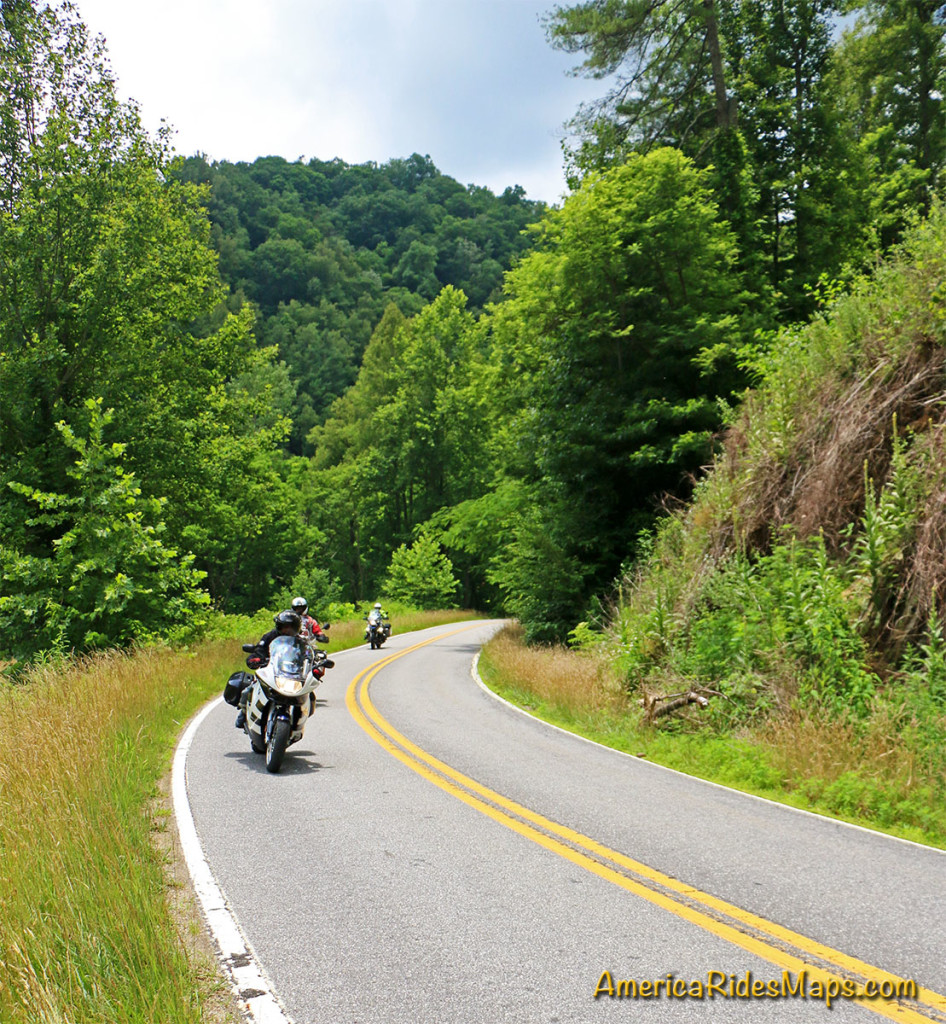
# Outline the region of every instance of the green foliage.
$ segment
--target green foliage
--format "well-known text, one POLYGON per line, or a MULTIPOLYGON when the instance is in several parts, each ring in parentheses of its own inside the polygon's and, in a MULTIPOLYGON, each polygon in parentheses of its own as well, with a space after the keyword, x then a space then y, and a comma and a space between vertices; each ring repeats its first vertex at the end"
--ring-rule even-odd
POLYGON ((444 554, 435 539, 422 532, 409 547, 404 544, 394 551, 383 586, 385 592, 391 595, 393 599, 405 602, 423 610, 452 607, 452 601, 458 586, 450 559, 444 554))
MULTIPOLYGON (((807 670, 799 684, 799 696, 802 701, 815 697, 823 707, 834 713, 864 714, 868 708, 879 680, 867 664, 867 648, 855 619, 856 608, 847 598, 847 587, 852 583, 844 568, 829 559, 823 538, 819 536, 812 544, 778 545, 762 562, 761 581, 783 612, 773 621, 775 640, 785 645, 787 652, 807 670)), ((768 614, 777 615, 776 607, 769 607, 768 614)))
POLYGON ((569 645, 576 650, 593 650, 599 648, 603 644, 605 639, 604 635, 599 629, 595 629, 588 621, 580 621, 568 632, 569 645))
POLYGON ((546 22, 550 43, 583 58, 575 73, 610 81, 607 93, 578 109, 566 150, 572 188, 587 174, 622 164, 630 152, 646 153, 661 145, 675 145, 702 166, 715 165, 714 193, 741 246, 741 265, 764 307, 774 299, 787 320, 804 319, 813 309, 809 288, 823 274, 867 266, 878 243, 885 248, 898 238, 912 210, 928 211, 946 152, 946 115, 942 102, 946 64, 946 29, 937 0, 875 0, 856 4, 841 0, 793 0, 783 3, 731 3, 720 0, 583 0, 555 7, 546 22), (838 37, 838 16, 856 10, 857 27, 838 37))
POLYGON ((85 430, 89 400, 113 411, 109 435, 125 446, 126 465, 148 499, 161 499, 167 547, 193 553, 215 599, 258 605, 310 539, 300 522, 298 497, 285 486, 277 453, 290 426, 284 412, 292 399, 286 374, 273 364, 274 351, 256 348, 252 312, 238 303, 225 310, 201 186, 167 177, 169 154, 166 131, 151 139, 142 127, 136 107, 118 102, 101 39, 92 41, 72 5, 40 6, 24 3, 3 6, 0 77, 7 86, 0 95, 0 157, 4 169, 0 205, 0 518, 7 544, 25 557, 48 557, 52 537, 48 523, 25 526, 21 503, 5 484, 22 479, 39 493, 64 493, 73 456, 60 422, 79 435, 85 430), (261 539, 278 532, 286 541, 278 550, 262 550, 261 539))
POLYGON ((309 482, 316 497, 311 503, 319 527, 326 532, 328 548, 348 555, 334 560, 332 567, 356 601, 375 590, 393 549, 408 541, 416 527, 427 522, 438 510, 464 501, 484 491, 490 472, 490 442, 493 412, 482 330, 466 307, 466 296, 449 286, 409 322, 390 306, 372 338, 355 386, 333 406, 330 419, 311 433, 316 473, 309 482))
POLYGON ((516 521, 512 541, 494 562, 488 578, 502 590, 505 609, 521 621, 527 643, 548 643, 559 639, 584 608, 587 597, 586 582, 587 570, 575 555, 568 552, 564 538, 558 539, 553 531, 556 525, 550 521, 556 510, 534 510, 524 512, 516 521))
POLYGON ((209 205, 213 243, 219 254, 221 271, 234 296, 244 296, 259 306, 258 335, 263 346, 275 345, 295 384, 290 451, 301 454, 311 429, 325 421, 334 400, 356 381, 370 339, 386 309, 392 305, 408 317, 417 313, 448 285, 464 292, 477 312, 499 294, 504 270, 528 247, 522 229, 541 216, 545 205, 527 200, 521 187, 511 188, 498 197, 486 188, 462 185, 439 172, 429 158, 417 154, 383 164, 349 165, 340 160, 291 163, 274 156, 249 163, 208 162, 200 155, 179 162, 173 172, 176 179, 210 185, 209 205))
MULTIPOLYGON (((629 688, 666 692, 705 683, 724 697, 703 720, 725 729, 790 708, 868 723, 885 708, 911 736, 911 749, 927 752, 942 732, 942 713, 936 702, 943 687, 940 616, 943 570, 938 434, 929 429, 928 410, 941 404, 941 362, 930 342, 946 343, 940 298, 946 265, 939 255, 946 226, 944 214, 938 210, 914 231, 902 255, 834 304, 829 315, 787 335, 758 364, 763 382, 732 423, 732 443, 699 489, 690 510, 664 520, 646 556, 625 581, 611 628, 629 688), (922 410, 909 430, 898 424, 922 410)), ((842 806, 844 782, 826 798, 842 806)))
POLYGON ((860 147, 869 164, 874 185, 870 202, 883 239, 888 243, 900 235, 911 210, 928 211, 946 160, 946 112, 941 101, 946 80, 946 24, 942 17, 941 4, 935 0, 870 0, 857 6, 859 15, 855 28, 847 33, 838 51, 835 85, 847 104, 846 112, 860 147))
POLYGON ((941 620, 934 606, 928 620, 925 640, 919 643, 911 650, 907 659, 905 689, 909 691, 921 691, 923 696, 939 708, 946 710, 946 638, 941 620))
POLYGON ((934 605, 927 620, 925 635, 907 650, 898 679, 899 686, 888 695, 887 700, 892 715, 905 742, 920 753, 922 770, 932 774, 941 763, 946 745, 946 637, 940 615, 934 605))
POLYGON ((684 578, 685 567, 653 568, 638 586, 647 590, 633 595, 622 608, 620 624, 622 670, 633 687, 665 688, 660 679, 672 680, 671 689, 679 689, 678 680, 688 680, 692 686, 708 685, 725 699, 714 702, 707 720, 722 729, 763 717, 796 697, 804 704, 812 700, 838 714, 862 715, 868 710, 879 680, 868 664, 868 648, 859 629, 859 606, 850 599, 851 576, 845 567, 829 561, 822 538, 805 544, 792 540, 775 546, 770 554, 756 559, 737 554, 718 564, 698 581, 684 578), (686 596, 686 615, 681 614, 681 599, 686 596))
POLYGON ((51 537, 47 555, 25 554, 0 544, 0 630, 4 651, 18 658, 31 658, 44 649, 79 650, 143 641, 179 626, 197 627, 209 598, 199 586, 204 574, 193 568, 193 556, 182 556, 162 543, 161 501, 143 496, 135 478, 122 467, 125 445, 105 443, 104 433, 113 418, 110 411, 102 412, 101 402, 88 401, 89 424, 87 437, 78 436, 64 422, 57 425, 66 445, 76 454, 74 464, 68 468, 66 493, 50 493, 14 481, 8 486, 36 508, 25 524, 51 537))
POLYGON ((273 608, 289 608, 295 596, 302 596, 308 601, 309 613, 320 621, 327 619, 338 618, 341 612, 343 594, 339 580, 331 576, 328 569, 318 564, 307 564, 299 567, 293 576, 290 585, 277 594, 273 602, 273 608))
POLYGON ((560 209, 549 214, 537 232, 537 247, 506 277, 507 300, 491 312, 499 400, 512 419, 502 431, 507 475, 525 479, 519 503, 501 529, 505 548, 491 563, 490 578, 501 588, 507 608, 520 616, 530 639, 564 637, 594 592, 610 584, 640 530, 653 521, 658 496, 670 491, 684 497, 688 478, 710 457, 712 433, 721 425, 719 401, 741 383, 733 355, 743 340, 737 317, 744 303, 731 232, 719 221, 706 176, 679 152, 663 148, 587 179, 560 209))

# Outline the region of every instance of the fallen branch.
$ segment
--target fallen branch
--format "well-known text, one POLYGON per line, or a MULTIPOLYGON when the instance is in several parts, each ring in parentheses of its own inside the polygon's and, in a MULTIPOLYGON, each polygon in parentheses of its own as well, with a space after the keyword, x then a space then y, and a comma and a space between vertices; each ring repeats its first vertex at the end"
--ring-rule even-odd
POLYGON ((649 723, 691 704, 697 704, 702 708, 706 708, 709 703, 708 698, 694 691, 684 691, 677 694, 650 697, 645 696, 640 702, 645 711, 645 720, 649 723))

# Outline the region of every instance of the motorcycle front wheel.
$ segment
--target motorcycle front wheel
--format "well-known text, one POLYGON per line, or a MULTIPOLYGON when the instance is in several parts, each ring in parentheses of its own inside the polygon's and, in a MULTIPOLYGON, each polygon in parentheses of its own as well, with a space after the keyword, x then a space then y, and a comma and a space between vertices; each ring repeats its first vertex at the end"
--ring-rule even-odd
POLYGON ((291 733, 291 725, 287 720, 280 718, 274 723, 266 749, 266 767, 268 772, 275 773, 280 770, 291 733))

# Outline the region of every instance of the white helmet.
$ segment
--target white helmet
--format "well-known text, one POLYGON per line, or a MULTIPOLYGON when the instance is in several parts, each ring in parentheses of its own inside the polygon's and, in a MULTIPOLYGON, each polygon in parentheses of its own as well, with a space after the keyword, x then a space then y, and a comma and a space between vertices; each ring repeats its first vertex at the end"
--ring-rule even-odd
POLYGON ((380 610, 382 606, 380 602, 376 602, 374 606, 375 609, 379 609, 380 610))
POLYGON ((307 612, 307 600, 300 596, 293 599, 291 603, 291 606, 294 611, 301 616, 307 612))

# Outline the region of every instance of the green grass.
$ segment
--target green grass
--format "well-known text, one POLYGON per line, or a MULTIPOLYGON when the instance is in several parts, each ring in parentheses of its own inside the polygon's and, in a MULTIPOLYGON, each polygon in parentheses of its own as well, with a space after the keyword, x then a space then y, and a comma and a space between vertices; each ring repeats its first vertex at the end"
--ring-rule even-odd
MULTIPOLYGON (((189 1024, 237 1021, 221 996, 219 971, 189 938, 171 910, 176 896, 167 855, 169 816, 158 800, 177 740, 187 719, 207 700, 220 694, 227 676, 244 664, 240 643, 256 640, 272 621, 268 612, 251 618, 218 619, 213 637, 190 650, 155 648, 56 662, 36 668, 20 685, 0 684, 0 1023, 7 1024, 189 1024)), ((390 609, 398 633, 475 616, 475 612, 418 612, 390 609)), ((333 623, 331 650, 362 643, 363 622, 333 623)))
POLYGON ((217 692, 228 668, 229 652, 218 642, 193 655, 154 648, 130 655, 110 654, 38 668, 22 685, 0 689, 0 941, 0 1020, 12 1024, 45 1022, 89 1024, 199 1021, 214 990, 204 967, 188 949, 170 915, 164 858, 153 841, 152 831, 162 826, 151 809, 182 724, 200 704, 217 692))

